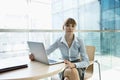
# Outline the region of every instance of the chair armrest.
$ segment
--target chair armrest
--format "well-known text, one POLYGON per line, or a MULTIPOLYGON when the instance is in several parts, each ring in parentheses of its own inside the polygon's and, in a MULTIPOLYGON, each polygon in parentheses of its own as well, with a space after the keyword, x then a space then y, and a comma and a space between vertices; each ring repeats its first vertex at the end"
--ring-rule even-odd
MULTIPOLYGON (((101 76, 100 63, 97 61, 99 60, 94 60, 96 61, 90 61, 90 62, 89 66, 95 63, 99 64, 98 65, 99 71, 99 80, 101 80, 101 76)), ((82 72, 81 73, 81 80, 84 80, 85 70, 86 72, 87 67, 83 68, 80 68, 82 72)))
POLYGON ((98 63, 98 60, 94 60, 96 61, 90 61, 90 65, 89 66, 95 63, 98 63))

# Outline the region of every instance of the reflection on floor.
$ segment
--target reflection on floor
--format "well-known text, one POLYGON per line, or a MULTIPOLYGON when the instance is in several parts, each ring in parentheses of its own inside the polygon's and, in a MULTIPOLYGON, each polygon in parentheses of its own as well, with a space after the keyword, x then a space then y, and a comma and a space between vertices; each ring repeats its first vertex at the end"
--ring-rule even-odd
MULTIPOLYGON (((120 67, 118 68, 112 69, 104 71, 101 72, 101 80, 119 80, 120 78, 120 74, 119 76, 120 72, 120 67)), ((90 79, 87 80, 99 80, 99 78, 98 74, 94 73, 93 77, 90 79)))
MULTIPOLYGON (((96 59, 100 62, 101 68, 101 80, 120 80, 120 75, 119 77, 120 71, 120 57, 111 56, 107 55, 108 56, 95 56, 95 60, 96 59)), ((99 77, 98 71, 98 67, 97 64, 95 64, 94 69, 93 77, 90 79, 88 80, 100 80, 99 77)))

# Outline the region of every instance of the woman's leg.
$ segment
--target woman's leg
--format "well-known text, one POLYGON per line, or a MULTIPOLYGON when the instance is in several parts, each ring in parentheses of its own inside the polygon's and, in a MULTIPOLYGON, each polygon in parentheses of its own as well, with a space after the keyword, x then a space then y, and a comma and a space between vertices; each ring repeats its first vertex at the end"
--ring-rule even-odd
POLYGON ((79 74, 77 69, 76 68, 72 68, 71 70, 71 68, 67 68, 66 70, 65 68, 64 74, 64 78, 67 80, 80 80, 79 74))

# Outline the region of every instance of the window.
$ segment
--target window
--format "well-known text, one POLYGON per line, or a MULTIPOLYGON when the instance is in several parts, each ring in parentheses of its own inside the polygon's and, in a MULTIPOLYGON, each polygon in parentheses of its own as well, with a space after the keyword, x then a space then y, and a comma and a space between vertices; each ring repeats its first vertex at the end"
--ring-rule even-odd
POLYGON ((0 0, 0 48, 1 46, 0 53, 0 59, 6 58, 9 57, 23 55, 27 55, 29 53, 28 50, 27 46, 26 41, 30 40, 35 41, 46 41, 47 45, 50 45, 47 43, 50 43, 51 34, 46 32, 47 33, 43 32, 45 29, 51 29, 52 26, 51 21, 51 4, 50 0, 0 0), (41 32, 38 32, 39 31, 41 32))

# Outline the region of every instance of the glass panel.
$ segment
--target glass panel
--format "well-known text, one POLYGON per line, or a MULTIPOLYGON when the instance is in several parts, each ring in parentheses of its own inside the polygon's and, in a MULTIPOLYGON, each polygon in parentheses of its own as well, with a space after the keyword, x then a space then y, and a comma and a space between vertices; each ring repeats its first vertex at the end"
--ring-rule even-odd
POLYGON ((114 55, 120 57, 120 52, 119 54, 120 50, 120 40, 119 42, 120 36, 119 37, 120 33, 118 32, 115 33, 115 39, 116 37, 115 44, 114 42, 116 49, 116 53, 115 51, 114 55))
POLYGON ((64 11, 64 20, 70 17, 74 18, 77 22, 78 17, 77 17, 79 13, 78 14, 78 9, 69 9, 71 10, 64 11), (71 14, 70 15, 70 13, 71 13, 71 14))
POLYGON ((99 30, 100 28, 100 7, 99 2, 93 2, 84 6, 81 6, 79 9, 79 19, 78 23, 79 21, 79 26, 81 27, 78 27, 82 30, 92 30, 90 29, 95 30, 99 30))
POLYGON ((35 29, 51 29, 51 19, 52 21, 51 16, 51 5, 49 4, 50 5, 46 4, 42 3, 44 4, 37 2, 36 3, 34 2, 30 4, 29 7, 29 24, 30 28, 35 29))
POLYGON ((63 24, 63 19, 64 21, 63 17, 64 19, 63 14, 62 12, 58 13, 52 15, 52 20, 53 24, 52 22, 52 28, 55 29, 60 29, 61 31, 63 24))
POLYGON ((115 7, 120 7, 120 0, 115 0, 115 7))
POLYGON ((0 35, 0 59, 3 59, 16 56, 25 55, 26 55, 27 52, 28 54, 27 50, 25 41, 26 42, 28 38, 28 33, 25 32, 21 33, 7 32, 8 33, 4 32, 1 32, 0 35))
POLYGON ((110 6, 109 1, 111 0, 101 0, 101 7, 103 11, 109 9, 109 4, 110 6))
POLYGON ((52 2, 52 12, 53 14, 58 12, 62 12, 63 8, 63 1, 61 0, 56 1, 58 2, 52 2))
POLYGON ((26 29, 30 28, 35 29, 51 29, 51 6, 50 2, 49 4, 46 4, 46 2, 35 1, 33 0, 31 2, 28 0, 3 0, 1 1, 0 2, 0 28, 7 29, 26 29))
POLYGON ((63 9, 64 11, 70 9, 77 8, 78 5, 77 0, 69 0, 69 2, 68 4, 68 0, 63 0, 63 9))
POLYGON ((120 31, 120 8, 115 8, 115 29, 118 30, 119 29, 120 31))
POLYGON ((17 28, 18 29, 24 29, 28 28, 28 18, 29 20, 28 13, 28 6, 26 0, 0 0, 0 28, 6 29, 10 28, 9 29, 17 28))
POLYGON ((111 9, 115 7, 115 0, 109 0, 109 8, 111 9))
POLYGON ((115 18, 114 13, 115 15, 114 9, 112 9, 102 12, 102 21, 103 19, 102 24, 102 29, 105 30, 114 30, 115 28, 115 18), (107 14, 107 15, 106 16, 106 14, 107 14))
POLYGON ((78 2, 80 6, 85 5, 90 3, 98 1, 97 2, 99 1, 97 0, 78 0, 78 2))

